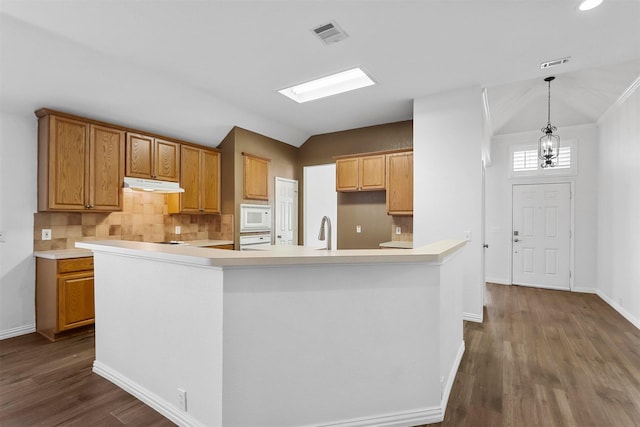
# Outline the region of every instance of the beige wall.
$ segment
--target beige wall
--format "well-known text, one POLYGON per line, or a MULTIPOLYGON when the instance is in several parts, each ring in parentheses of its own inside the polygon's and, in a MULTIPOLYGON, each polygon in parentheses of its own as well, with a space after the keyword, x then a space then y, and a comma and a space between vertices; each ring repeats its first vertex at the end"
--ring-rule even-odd
MULTIPOLYGON (((239 127, 234 127, 218 147, 222 152, 221 180, 222 184, 221 196, 222 200, 222 213, 234 214, 239 219, 239 207, 240 203, 263 204, 274 205, 274 197, 275 177, 281 177, 289 179, 299 180, 298 169, 298 149, 292 146, 276 140, 239 127), (269 166, 268 187, 269 201, 243 199, 243 152, 257 156, 270 159, 269 166)), ((236 221, 234 233, 234 242, 238 243, 240 223, 236 221)))
MULTIPOLYGON (((413 224, 412 217, 392 217, 386 214, 385 191, 374 192, 338 193, 338 210, 337 245, 339 249, 362 248, 377 248, 380 242, 392 240, 412 240, 413 224), (398 236, 392 232, 396 225, 402 226, 403 235, 398 236), (362 233, 355 233, 356 225, 362 225, 362 233)), ((302 171, 305 166, 334 163, 334 156, 400 149, 413 148, 413 121, 404 121, 393 123, 312 136, 300 148, 298 154, 298 175, 302 177, 302 171)), ((300 212, 302 212, 303 185, 300 181, 300 212)), ((300 217, 299 238, 302 239, 304 225, 300 217)))

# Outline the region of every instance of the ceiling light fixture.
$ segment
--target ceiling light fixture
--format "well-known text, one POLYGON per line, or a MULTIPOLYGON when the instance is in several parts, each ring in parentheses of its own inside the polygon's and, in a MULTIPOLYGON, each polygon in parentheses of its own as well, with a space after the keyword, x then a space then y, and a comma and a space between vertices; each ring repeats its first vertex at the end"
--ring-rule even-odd
POLYGON ((595 8, 601 4, 603 0, 584 0, 580 3, 579 7, 579 11, 587 11, 592 9, 595 8))
POLYGON ((357 89, 373 85, 376 83, 361 69, 357 67, 352 69, 321 78, 280 90, 278 91, 282 94, 299 103, 302 103, 357 89))
POLYGON ((556 165, 559 151, 560 143, 559 135, 553 134, 557 129, 555 126, 551 125, 550 118, 550 84, 556 77, 551 76, 544 79, 544 81, 548 83, 548 119, 546 127, 542 128, 541 131, 545 134, 539 139, 538 150, 538 158, 542 161, 541 166, 542 168, 553 167, 556 165))

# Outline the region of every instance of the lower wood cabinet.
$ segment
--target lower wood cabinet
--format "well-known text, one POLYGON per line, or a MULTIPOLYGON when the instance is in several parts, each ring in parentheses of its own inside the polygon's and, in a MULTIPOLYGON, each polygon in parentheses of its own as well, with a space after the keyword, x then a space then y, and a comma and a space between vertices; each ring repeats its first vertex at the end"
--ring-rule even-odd
POLYGON ((94 323, 94 282, 93 257, 81 257, 83 258, 57 259, 36 258, 36 331, 52 341, 73 333, 75 329, 94 323))
POLYGON ((227 250, 234 250, 234 245, 232 244, 227 244, 225 245, 207 246, 205 247, 210 248, 227 250))

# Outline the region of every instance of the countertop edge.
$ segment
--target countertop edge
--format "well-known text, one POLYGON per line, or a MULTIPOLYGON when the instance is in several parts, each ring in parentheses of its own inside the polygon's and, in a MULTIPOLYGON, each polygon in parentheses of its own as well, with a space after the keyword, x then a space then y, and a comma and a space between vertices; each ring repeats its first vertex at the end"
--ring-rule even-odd
POLYGON ((197 247, 186 245, 169 246, 142 242, 112 241, 91 241, 77 242, 76 247, 100 252, 120 254, 137 257, 206 266, 217 267, 236 267, 335 264, 402 263, 415 263, 419 262, 440 263, 448 256, 466 245, 465 240, 443 240, 419 248, 400 251, 393 249, 339 250, 327 251, 301 248, 299 253, 295 254, 272 251, 229 251, 218 249, 197 247))

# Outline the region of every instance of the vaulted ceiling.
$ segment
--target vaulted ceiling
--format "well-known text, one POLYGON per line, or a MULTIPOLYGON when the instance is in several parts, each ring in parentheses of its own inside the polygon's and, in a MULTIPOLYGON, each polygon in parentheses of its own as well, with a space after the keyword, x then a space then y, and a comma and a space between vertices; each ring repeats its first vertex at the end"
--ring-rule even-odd
POLYGON ((211 0, 120 1, 2 0, 0 18, 0 110, 22 115, 44 106, 154 131, 214 147, 235 124, 299 147, 311 135, 412 118, 413 99, 464 87, 487 88, 494 133, 506 133, 537 129, 546 123, 546 86, 542 79, 551 73, 558 77, 552 84, 552 122, 558 126, 595 122, 640 74, 640 1, 630 0, 606 0, 600 7, 589 12, 578 12, 577 1, 517 0, 370 1, 292 0, 227 1, 211 0), (276 92, 286 86, 354 67, 366 68, 378 85, 304 104, 297 104, 276 92), (350 35, 346 40, 327 47, 310 30, 333 19, 350 35), (570 56, 570 62, 552 70, 540 71, 540 62, 570 56))

